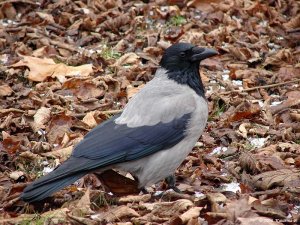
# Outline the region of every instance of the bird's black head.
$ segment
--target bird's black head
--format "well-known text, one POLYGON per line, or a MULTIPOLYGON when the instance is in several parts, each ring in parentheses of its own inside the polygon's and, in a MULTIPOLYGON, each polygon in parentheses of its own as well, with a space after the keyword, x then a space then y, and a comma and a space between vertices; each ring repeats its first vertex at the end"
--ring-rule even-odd
POLYGON ((201 60, 211 57, 218 54, 218 52, 212 49, 198 47, 188 43, 177 43, 167 48, 160 62, 160 66, 165 69, 167 74, 168 78, 173 80, 182 85, 187 85, 193 89, 197 94, 205 98, 204 92, 204 88, 200 77, 199 70, 199 65, 201 60))
POLYGON ((192 67, 194 67, 199 68, 199 64, 201 60, 205 59, 218 54, 216 50, 206 48, 198 47, 188 43, 176 43, 171 46, 165 50, 165 52, 160 62, 160 66, 169 71, 183 71, 192 67))

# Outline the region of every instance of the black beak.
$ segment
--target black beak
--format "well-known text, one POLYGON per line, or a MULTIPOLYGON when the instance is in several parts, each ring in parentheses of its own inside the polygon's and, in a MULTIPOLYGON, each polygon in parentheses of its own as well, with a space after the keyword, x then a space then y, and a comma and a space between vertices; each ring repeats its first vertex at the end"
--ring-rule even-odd
POLYGON ((219 54, 216 50, 207 48, 195 47, 191 50, 193 51, 193 55, 191 57, 191 61, 193 62, 200 61, 205 59, 219 54))

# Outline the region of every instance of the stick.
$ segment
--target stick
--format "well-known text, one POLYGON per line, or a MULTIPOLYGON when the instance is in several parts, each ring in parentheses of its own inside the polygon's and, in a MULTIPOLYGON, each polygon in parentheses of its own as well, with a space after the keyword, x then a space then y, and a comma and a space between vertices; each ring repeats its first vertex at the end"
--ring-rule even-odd
POLYGON ((246 92, 255 90, 264 88, 268 88, 280 86, 291 83, 295 83, 300 82, 300 79, 296 79, 294 80, 278 83, 273 84, 258 86, 249 88, 240 90, 235 90, 224 92, 219 93, 223 95, 234 93, 246 92))

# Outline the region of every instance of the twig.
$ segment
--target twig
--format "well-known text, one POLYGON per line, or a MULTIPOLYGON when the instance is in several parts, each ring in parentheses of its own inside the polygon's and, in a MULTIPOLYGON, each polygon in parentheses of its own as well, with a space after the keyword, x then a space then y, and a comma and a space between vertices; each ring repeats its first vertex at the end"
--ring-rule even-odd
POLYGON ((235 90, 224 92, 219 93, 223 95, 234 93, 246 92, 255 90, 265 88, 270 88, 280 86, 291 83, 295 83, 300 82, 300 79, 296 79, 294 80, 283 82, 273 84, 258 86, 245 89, 237 90, 235 90))
POLYGON ((107 114, 117 114, 122 112, 124 110, 121 109, 119 110, 114 110, 100 111, 100 113, 107 114))

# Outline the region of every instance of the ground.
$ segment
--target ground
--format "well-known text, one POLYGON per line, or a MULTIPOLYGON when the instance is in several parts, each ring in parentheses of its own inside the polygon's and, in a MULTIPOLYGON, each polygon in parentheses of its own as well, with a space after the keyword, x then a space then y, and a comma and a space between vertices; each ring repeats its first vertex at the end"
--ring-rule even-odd
POLYGON ((101 0, 63 1, 40 0, 5 0, 0 2, 0 210, 0 224, 186 224, 244 224, 300 224, 300 57, 300 3, 295 0, 273 0, 259 1, 245 0, 141 1, 101 0), (147 82, 152 79, 164 49, 179 40, 216 49, 220 55, 202 62, 200 73, 206 88, 206 95, 209 106, 209 120, 205 131, 193 150, 176 172, 177 186, 182 193, 167 190, 164 181, 148 188, 149 194, 135 194, 119 196, 123 193, 130 194, 134 188, 123 185, 120 176, 111 171, 102 178, 106 186, 111 186, 113 194, 105 190, 98 177, 92 174, 86 176, 77 182, 39 203, 27 204, 18 199, 27 184, 52 170, 67 158, 73 148, 89 130, 121 110, 130 98, 147 82))

